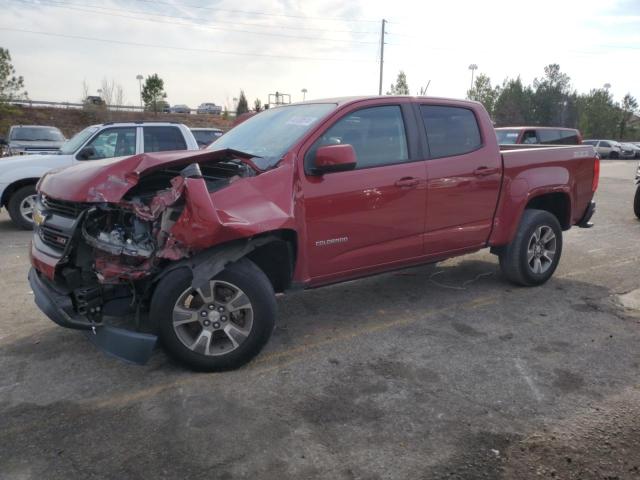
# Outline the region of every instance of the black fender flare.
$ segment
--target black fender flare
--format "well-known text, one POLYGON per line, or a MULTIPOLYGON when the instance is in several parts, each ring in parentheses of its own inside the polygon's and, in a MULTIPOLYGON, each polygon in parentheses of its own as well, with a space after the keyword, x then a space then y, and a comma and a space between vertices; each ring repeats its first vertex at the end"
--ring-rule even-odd
POLYGON ((221 272, 225 268, 227 264, 235 262, 246 256, 255 249, 272 242, 282 239, 276 235, 266 235, 234 241, 210 248, 193 256, 173 263, 153 278, 151 284, 154 285, 161 281, 172 272, 176 270, 185 268, 190 270, 192 275, 192 288, 197 289, 203 287, 211 278, 221 272))

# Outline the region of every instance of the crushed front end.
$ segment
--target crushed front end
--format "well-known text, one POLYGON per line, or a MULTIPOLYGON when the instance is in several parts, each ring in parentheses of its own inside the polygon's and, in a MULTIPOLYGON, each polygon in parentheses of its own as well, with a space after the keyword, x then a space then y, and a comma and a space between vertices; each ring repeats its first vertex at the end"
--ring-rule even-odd
MULTIPOLYGON (((111 354, 136 363, 146 363, 156 342, 154 326, 146 316, 156 276, 171 263, 186 258, 212 245, 221 224, 211 200, 211 193, 245 176, 255 175, 249 167, 239 162, 214 162, 210 164, 191 163, 185 168, 161 168, 137 179, 117 201, 109 201, 107 182, 88 190, 87 201, 82 202, 63 200, 49 196, 45 185, 41 187, 34 216, 36 226, 30 252, 32 268, 28 274, 37 306, 52 320, 63 327, 87 330, 92 341, 111 354)), ((121 186, 123 179, 111 178, 113 185, 121 186)))

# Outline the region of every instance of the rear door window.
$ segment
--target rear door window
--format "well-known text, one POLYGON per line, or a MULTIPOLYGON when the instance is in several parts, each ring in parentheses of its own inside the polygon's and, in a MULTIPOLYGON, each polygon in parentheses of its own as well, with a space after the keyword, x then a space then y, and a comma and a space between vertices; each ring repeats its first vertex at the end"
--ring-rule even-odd
POLYGON ((482 146, 482 142, 479 127, 474 113, 469 109, 458 107, 423 105, 420 108, 426 131, 431 158, 436 158, 460 155, 477 150, 482 146))
POLYGON ((181 132, 177 127, 169 126, 150 126, 148 127, 144 127, 144 152, 155 152, 181 150, 186 150, 187 148, 184 138, 181 132))

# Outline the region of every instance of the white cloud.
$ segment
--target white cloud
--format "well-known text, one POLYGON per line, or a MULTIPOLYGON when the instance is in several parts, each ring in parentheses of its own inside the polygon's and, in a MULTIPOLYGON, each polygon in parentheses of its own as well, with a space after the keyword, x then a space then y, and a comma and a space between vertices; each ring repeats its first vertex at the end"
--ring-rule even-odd
POLYGON ((224 104, 244 89, 251 103, 256 96, 265 101, 269 92, 286 92, 299 101, 301 88, 308 88, 308 98, 378 93, 378 19, 388 18, 384 89, 393 81, 399 69, 405 70, 413 92, 431 80, 429 95, 464 97, 471 76, 466 66, 474 62, 497 83, 520 74, 526 83, 541 75, 545 64, 556 62, 571 76, 574 86, 581 92, 610 83, 618 99, 628 91, 639 97, 640 65, 635 59, 640 48, 639 15, 623 1, 540 0, 534 3, 502 0, 479 2, 455 0, 444 2, 381 1, 282 1, 274 0, 201 2, 196 5, 220 9, 197 8, 184 1, 163 2, 99 0, 53 0, 46 5, 58 2, 58 7, 32 4, 33 0, 5 0, 0 27, 6 27, 191 49, 258 53, 263 55, 308 57, 313 60, 242 56, 163 48, 154 48, 62 38, 0 30, 0 45, 10 49, 17 70, 24 78, 32 99, 79 101, 83 78, 96 90, 105 76, 123 84, 128 103, 138 103, 137 74, 158 73, 165 81, 170 103, 185 103, 193 107, 206 100, 224 104), (187 17, 192 19, 143 16, 133 11, 187 17), (353 22, 330 20, 326 17, 345 17, 375 21, 353 22), (238 10, 288 15, 282 16, 241 14, 238 10), (228 30, 241 30, 293 36, 262 35, 228 30), (70 5, 92 12, 59 7, 70 5), (142 17, 156 21, 143 21, 125 17, 142 17), (195 26, 192 22, 207 22, 208 26, 195 26), (372 34, 352 33, 348 31, 366 31, 372 34))

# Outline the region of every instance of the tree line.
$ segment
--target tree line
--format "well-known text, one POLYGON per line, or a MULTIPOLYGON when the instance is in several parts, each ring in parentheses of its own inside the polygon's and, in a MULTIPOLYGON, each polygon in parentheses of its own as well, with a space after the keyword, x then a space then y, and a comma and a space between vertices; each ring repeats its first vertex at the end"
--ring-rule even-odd
POLYGON ((626 94, 621 102, 615 102, 606 85, 602 88, 592 89, 587 93, 579 93, 572 87, 570 77, 562 72, 558 64, 549 64, 544 69, 544 75, 540 78, 535 78, 532 84, 524 85, 520 77, 505 79, 501 85, 492 86, 490 77, 482 73, 477 76, 472 87, 467 93, 467 98, 481 102, 485 107, 497 126, 534 125, 579 128, 584 138, 602 138, 622 140, 637 140, 639 122, 633 117, 638 114, 638 102, 630 93, 626 94))

